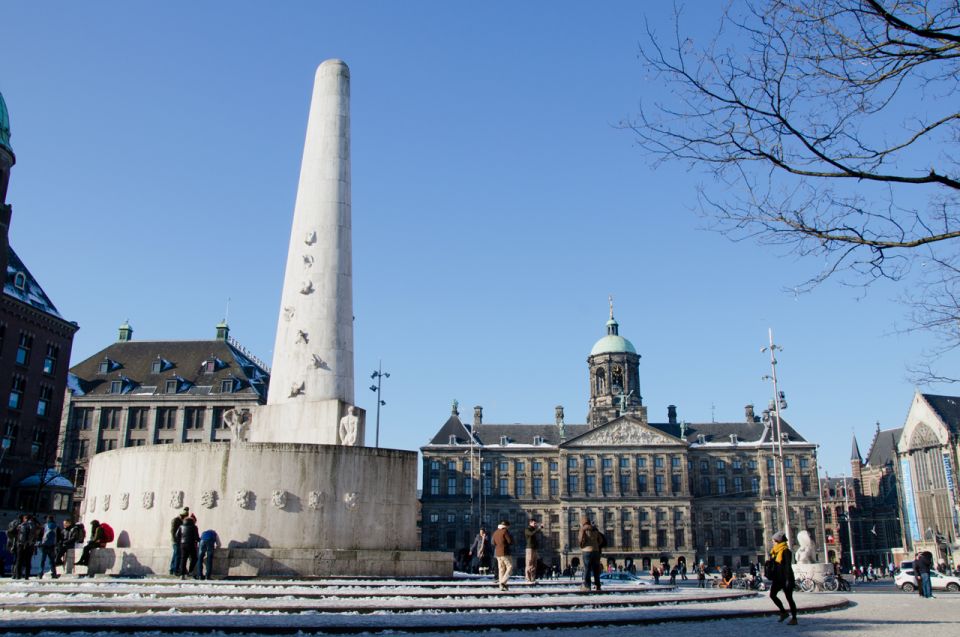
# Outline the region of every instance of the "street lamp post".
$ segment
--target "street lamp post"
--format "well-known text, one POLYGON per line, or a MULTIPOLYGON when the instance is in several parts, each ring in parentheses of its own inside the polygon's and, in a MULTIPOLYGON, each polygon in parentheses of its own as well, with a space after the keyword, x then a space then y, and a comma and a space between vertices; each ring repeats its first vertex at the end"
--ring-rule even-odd
POLYGON ((375 447, 379 448, 380 409, 380 408, 386 404, 381 398, 381 392, 382 378, 390 378, 390 372, 382 372, 382 361, 378 361, 378 369, 371 374, 371 378, 376 380, 376 384, 371 386, 370 390, 375 392, 377 396, 376 425, 375 442, 375 447))
POLYGON ((842 477, 844 488, 844 502, 849 543, 849 549, 851 564, 851 573, 855 566, 854 541, 852 532, 851 517, 849 504, 847 483, 845 474, 840 477, 842 477))
POLYGON ((821 468, 818 463, 818 454, 819 444, 815 448, 815 466, 817 471, 819 503, 821 523, 821 529, 823 540, 823 561, 827 563, 827 543, 825 521, 825 516, 823 500, 823 492, 820 474, 820 470, 821 468))
POLYGON ((782 492, 782 512, 784 519, 784 531, 786 535, 788 546, 793 546, 793 535, 790 521, 788 495, 786 487, 786 482, 781 425, 781 409, 786 407, 785 395, 778 388, 778 381, 776 371, 777 360, 775 352, 783 349, 773 343, 772 328, 768 328, 769 345, 761 348, 761 352, 770 352, 771 375, 764 378, 772 381, 774 394, 773 405, 773 412, 775 416, 776 452, 776 464, 779 468, 780 491, 782 492))

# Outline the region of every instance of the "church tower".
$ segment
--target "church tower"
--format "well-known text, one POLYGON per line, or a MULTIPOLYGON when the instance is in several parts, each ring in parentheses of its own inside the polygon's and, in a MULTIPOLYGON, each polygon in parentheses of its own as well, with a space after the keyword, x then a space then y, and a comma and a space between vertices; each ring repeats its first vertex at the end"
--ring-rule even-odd
POLYGON ((590 392, 588 423, 591 428, 596 427, 625 414, 630 414, 646 422, 646 409, 642 404, 639 380, 639 356, 631 342, 619 334, 619 325, 613 315, 613 301, 611 296, 609 319, 606 324, 606 335, 596 342, 588 357, 590 392))

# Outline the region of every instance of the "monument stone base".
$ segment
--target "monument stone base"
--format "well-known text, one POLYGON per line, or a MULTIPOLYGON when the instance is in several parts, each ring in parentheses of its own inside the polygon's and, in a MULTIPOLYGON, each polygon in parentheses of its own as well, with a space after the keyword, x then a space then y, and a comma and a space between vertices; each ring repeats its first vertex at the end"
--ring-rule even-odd
MULTIPOLYGON (((451 576, 451 555, 443 552, 310 549, 216 549, 211 573, 214 579, 259 577, 290 578, 326 578, 349 577, 407 578, 418 577, 441 578, 451 576)), ((171 547, 155 548, 107 548, 92 552, 89 569, 73 566, 74 560, 68 560, 67 573, 119 576, 126 577, 142 577, 168 574, 172 551, 171 547)))
POLYGON ((834 574, 834 568, 832 564, 828 563, 795 563, 792 567, 796 579, 803 577, 809 577, 815 581, 821 582, 826 577, 834 574))
MULTIPOLYGON (((251 442, 262 442, 297 441, 298 443, 332 445, 342 444, 338 434, 338 424, 352 405, 339 400, 325 400, 323 401, 299 401, 259 406, 253 413, 253 424, 250 428, 247 440, 251 442)), ((354 407, 358 420, 356 438, 362 446, 365 432, 365 410, 358 407, 354 407)))

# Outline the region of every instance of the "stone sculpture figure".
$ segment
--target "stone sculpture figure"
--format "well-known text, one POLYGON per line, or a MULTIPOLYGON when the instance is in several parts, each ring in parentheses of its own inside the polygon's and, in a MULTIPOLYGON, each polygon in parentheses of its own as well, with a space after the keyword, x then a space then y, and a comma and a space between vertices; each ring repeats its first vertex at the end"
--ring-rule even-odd
POLYGON ((237 490, 235 494, 235 500, 237 504, 240 508, 246 509, 250 509, 252 505, 252 499, 253 495, 251 491, 247 490, 237 490))
POLYGON ((802 529, 797 535, 797 540, 799 544, 799 548, 797 552, 797 562, 801 564, 812 564, 816 562, 817 555, 813 540, 808 531, 802 529))
POLYGON ((103 496, 103 511, 107 512, 110 508, 111 501, 111 497, 109 494, 103 496))
POLYGON ((247 441, 249 437, 249 430, 252 420, 252 415, 249 409, 230 409, 223 414, 223 420, 231 432, 235 441, 247 441))
POLYGON ((204 508, 210 509, 216 506, 218 495, 215 490, 206 490, 202 492, 200 500, 201 504, 204 508))
POLYGON ((340 444, 346 446, 357 446, 357 438, 359 418, 355 415, 355 406, 350 406, 347 410, 347 414, 339 420, 339 432, 340 444))
POLYGON ((150 491, 146 491, 142 493, 141 501, 143 509, 152 509, 154 502, 154 492, 150 491))
POLYGON ((119 505, 121 510, 126 510, 129 505, 129 493, 122 493, 120 497, 120 503, 119 505))
POLYGON ((287 503, 287 492, 283 490, 272 490, 271 497, 272 503, 276 508, 281 509, 285 508, 287 503))

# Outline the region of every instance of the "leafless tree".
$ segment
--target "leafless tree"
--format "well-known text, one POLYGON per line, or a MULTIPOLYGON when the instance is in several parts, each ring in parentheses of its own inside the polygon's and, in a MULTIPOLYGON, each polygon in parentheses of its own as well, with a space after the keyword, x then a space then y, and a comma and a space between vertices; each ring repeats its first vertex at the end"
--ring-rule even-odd
MULTIPOLYGON (((957 88, 960 74, 960 0, 747 0, 731 3, 714 38, 702 45, 683 35, 682 11, 676 11, 672 34, 664 39, 648 26, 640 57, 665 88, 663 101, 643 105, 636 119, 625 123, 657 161, 679 160, 709 171, 715 179, 700 188, 699 205, 713 227, 732 238, 779 246, 820 262, 819 270, 799 286, 803 290, 832 277, 848 285, 867 285, 879 279, 909 280, 905 297, 911 308, 911 329, 932 330, 941 340, 934 358, 960 346, 960 178, 956 153, 960 135, 957 88)), ((918 370, 930 380, 948 380, 928 368, 918 370)))

